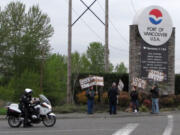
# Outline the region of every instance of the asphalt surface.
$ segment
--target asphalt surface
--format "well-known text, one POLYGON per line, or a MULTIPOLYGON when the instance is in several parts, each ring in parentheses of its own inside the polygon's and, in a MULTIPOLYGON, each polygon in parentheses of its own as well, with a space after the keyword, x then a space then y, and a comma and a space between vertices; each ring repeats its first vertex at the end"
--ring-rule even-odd
POLYGON ((68 118, 70 119, 57 119, 57 122, 55 126, 50 128, 46 128, 43 124, 35 125, 31 128, 22 128, 24 127, 16 128, 10 128, 6 120, 1 120, 0 123, 0 135, 180 135, 180 114, 178 113, 173 113, 175 114, 159 115, 153 115, 133 117, 115 117, 111 116, 107 118, 101 117, 103 118, 94 118, 96 117, 78 119, 72 118, 74 119, 68 118))

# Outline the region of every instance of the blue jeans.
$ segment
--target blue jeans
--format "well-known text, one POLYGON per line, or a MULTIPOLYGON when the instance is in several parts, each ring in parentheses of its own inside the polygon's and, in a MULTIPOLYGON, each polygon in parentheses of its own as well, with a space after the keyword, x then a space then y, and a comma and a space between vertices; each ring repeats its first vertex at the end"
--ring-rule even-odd
POLYGON ((110 103, 110 107, 109 105, 110 108, 109 113, 112 114, 116 114, 116 103, 110 103))
POLYGON ((93 114, 93 112, 94 100, 90 99, 88 99, 88 114, 93 114))
POLYGON ((134 112, 136 108, 137 111, 139 111, 139 104, 138 100, 134 100, 133 102, 132 100, 133 110, 134 112))
POLYGON ((152 98, 152 113, 159 113, 159 99, 157 98, 152 98))

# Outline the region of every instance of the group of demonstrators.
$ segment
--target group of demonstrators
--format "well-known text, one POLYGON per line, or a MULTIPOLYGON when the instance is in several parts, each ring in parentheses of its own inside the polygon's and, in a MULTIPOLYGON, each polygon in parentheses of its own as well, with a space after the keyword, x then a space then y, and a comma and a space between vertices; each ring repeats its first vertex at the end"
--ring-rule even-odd
MULTIPOLYGON (((120 92, 119 91, 117 86, 115 82, 113 82, 111 87, 108 92, 109 106, 109 113, 110 115, 115 114, 117 114, 116 108, 117 104, 117 98, 120 92)), ((159 89, 157 84, 153 84, 153 85, 150 91, 152 99, 152 114, 158 114, 159 112, 159 89)), ((94 98, 98 93, 98 92, 94 90, 93 86, 92 86, 86 91, 86 95, 88 99, 87 103, 88 107, 88 114, 93 114, 94 98)), ((139 111, 139 107, 138 94, 137 87, 133 85, 131 90, 130 93, 131 100, 133 112, 137 112, 139 111)))

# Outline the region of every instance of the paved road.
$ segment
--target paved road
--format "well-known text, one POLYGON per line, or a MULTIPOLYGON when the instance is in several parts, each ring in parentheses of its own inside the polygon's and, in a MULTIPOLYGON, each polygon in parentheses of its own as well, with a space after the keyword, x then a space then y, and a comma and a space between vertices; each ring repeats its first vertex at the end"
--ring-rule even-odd
POLYGON ((33 126, 35 127, 29 128, 22 128, 22 127, 17 129, 9 128, 7 122, 8 121, 0 121, 0 135, 180 135, 180 115, 178 114, 172 114, 174 115, 160 116, 153 116, 155 115, 150 116, 136 117, 114 118, 98 118, 76 119, 58 119, 56 124, 54 127, 50 128, 45 128, 42 124, 38 125, 33 126))

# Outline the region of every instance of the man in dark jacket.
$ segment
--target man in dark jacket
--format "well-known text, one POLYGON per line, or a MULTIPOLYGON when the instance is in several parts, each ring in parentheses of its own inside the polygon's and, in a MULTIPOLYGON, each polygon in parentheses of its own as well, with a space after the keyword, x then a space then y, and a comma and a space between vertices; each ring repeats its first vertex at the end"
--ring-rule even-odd
POLYGON ((30 106, 32 98, 32 90, 28 88, 26 88, 23 95, 22 96, 20 100, 20 102, 19 106, 22 112, 24 117, 24 121, 23 125, 24 127, 28 127, 32 126, 28 120, 30 116, 30 106))
POLYGON ((137 89, 136 86, 133 86, 132 89, 131 94, 130 92, 131 99, 133 106, 133 112, 138 112, 139 111, 138 106, 138 93, 136 89, 137 89))
POLYGON ((157 84, 154 84, 151 90, 150 90, 152 98, 152 113, 154 114, 155 113, 159 113, 159 89, 157 84))
POLYGON ((108 93, 109 103, 109 110, 110 116, 112 114, 116 114, 116 110, 117 100, 118 90, 116 86, 116 83, 113 83, 111 88, 110 89, 108 93))

